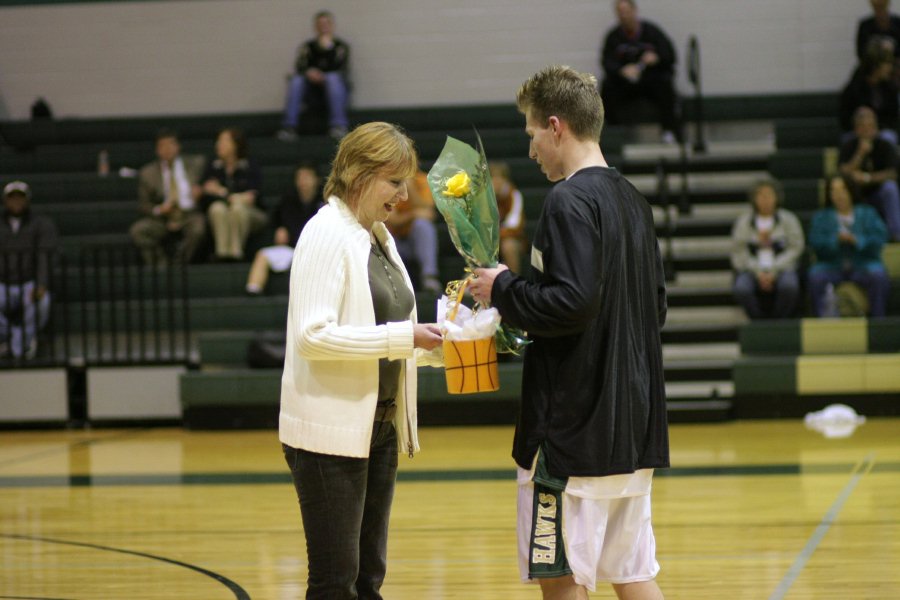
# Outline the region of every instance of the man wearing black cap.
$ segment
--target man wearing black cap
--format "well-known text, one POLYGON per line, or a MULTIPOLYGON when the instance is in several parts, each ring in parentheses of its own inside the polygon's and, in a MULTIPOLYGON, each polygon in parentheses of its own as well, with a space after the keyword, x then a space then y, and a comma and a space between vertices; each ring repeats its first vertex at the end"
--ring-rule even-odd
POLYGON ((33 215, 30 210, 31 190, 25 182, 15 181, 5 185, 3 192, 3 213, 0 222, 0 358, 11 355, 15 358, 33 359, 37 351, 37 332, 46 322, 49 315, 50 303, 49 287, 51 262, 57 246, 57 231, 55 225, 45 217, 33 215))

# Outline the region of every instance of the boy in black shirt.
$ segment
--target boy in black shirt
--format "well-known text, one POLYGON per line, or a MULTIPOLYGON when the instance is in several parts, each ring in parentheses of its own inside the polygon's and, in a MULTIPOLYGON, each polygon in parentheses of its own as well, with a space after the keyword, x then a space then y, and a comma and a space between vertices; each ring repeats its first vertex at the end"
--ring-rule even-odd
POLYGON ((650 491, 653 469, 669 467, 668 433, 660 335, 667 309, 662 265, 650 205, 620 173, 607 165, 598 143, 603 122, 603 108, 593 76, 555 65, 535 74, 518 90, 517 103, 526 118, 526 132, 531 139, 529 154, 549 179, 558 183, 546 198, 534 236, 531 261, 536 280, 529 281, 509 271, 505 265, 492 269, 477 269, 469 288, 475 300, 495 306, 507 323, 527 331, 533 342, 525 350, 521 407, 512 454, 519 468, 519 554, 522 579, 539 581, 545 597, 585 598, 599 580, 611 583, 620 598, 660 600, 663 596, 654 580, 659 569, 650 519, 650 491))

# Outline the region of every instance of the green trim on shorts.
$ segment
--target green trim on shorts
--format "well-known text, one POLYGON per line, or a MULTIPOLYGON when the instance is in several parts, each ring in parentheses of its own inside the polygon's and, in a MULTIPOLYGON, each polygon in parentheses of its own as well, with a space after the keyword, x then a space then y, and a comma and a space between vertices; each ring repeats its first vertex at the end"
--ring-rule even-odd
POLYGON ((562 525, 562 491, 552 489, 535 482, 533 496, 532 529, 528 560, 529 566, 529 579, 554 578, 573 574, 566 556, 562 525))
POLYGON ((533 495, 531 540, 529 546, 529 578, 555 578, 573 574, 566 556, 563 531, 562 496, 567 484, 567 478, 560 478, 550 475, 547 469, 544 450, 542 446, 538 451, 533 480, 534 490, 533 495))
POLYGON ((543 445, 538 450, 534 473, 532 480, 536 483, 555 491, 564 491, 567 485, 568 477, 556 477, 550 474, 547 465, 546 456, 547 454, 543 445))

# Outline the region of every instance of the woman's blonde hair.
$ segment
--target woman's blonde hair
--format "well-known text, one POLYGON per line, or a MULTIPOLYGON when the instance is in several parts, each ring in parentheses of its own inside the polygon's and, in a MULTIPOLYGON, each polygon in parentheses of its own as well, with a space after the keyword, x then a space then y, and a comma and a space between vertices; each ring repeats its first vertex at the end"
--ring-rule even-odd
POLYGON ((398 126, 383 122, 370 122, 357 127, 342 139, 332 164, 332 168, 327 180, 324 191, 326 198, 335 195, 349 205, 356 204, 361 195, 367 190, 378 176, 383 176, 393 179, 411 179, 418 170, 418 158, 413 142, 398 126))

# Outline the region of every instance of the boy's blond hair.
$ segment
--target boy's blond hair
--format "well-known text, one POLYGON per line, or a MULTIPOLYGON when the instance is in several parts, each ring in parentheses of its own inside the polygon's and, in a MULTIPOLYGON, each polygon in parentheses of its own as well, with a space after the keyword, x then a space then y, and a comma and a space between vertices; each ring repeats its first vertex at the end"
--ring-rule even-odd
POLYGON ((577 139, 584 140, 593 140, 599 142, 604 120, 604 109, 597 85, 597 80, 593 75, 576 71, 569 66, 555 65, 543 69, 529 78, 520 88, 517 93, 517 105, 520 112, 525 113, 529 110, 536 121, 544 127, 551 116, 556 116, 566 122, 577 139))

